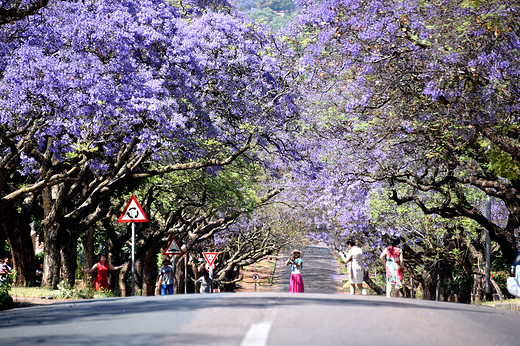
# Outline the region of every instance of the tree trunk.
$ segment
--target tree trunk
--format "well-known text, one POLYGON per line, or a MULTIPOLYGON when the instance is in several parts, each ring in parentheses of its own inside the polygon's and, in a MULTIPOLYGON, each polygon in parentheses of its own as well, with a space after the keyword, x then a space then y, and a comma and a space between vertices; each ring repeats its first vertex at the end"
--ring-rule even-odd
POLYGON ((58 233, 60 226, 56 220, 56 210, 53 206, 53 200, 50 186, 42 190, 42 201, 44 216, 43 223, 42 221, 44 232, 44 252, 43 275, 41 286, 53 289, 57 287, 60 269, 60 249, 58 233))
POLYGON ((435 300, 436 298, 436 287, 437 289, 436 282, 436 275, 426 272, 425 271, 422 275, 422 280, 421 280, 423 292, 422 293, 422 299, 427 300, 435 300))
POLYGON ((131 292, 128 292, 127 284, 126 286, 126 281, 127 273, 132 270, 131 269, 129 265, 127 267, 123 269, 119 272, 118 281, 118 285, 119 295, 123 297, 128 296, 129 296, 131 292))
POLYGON ((78 237, 73 235, 69 232, 63 229, 60 233, 60 249, 61 271, 60 276, 67 286, 71 287, 75 287, 75 283, 77 264, 77 243, 78 237))
POLYGON ((156 255, 155 257, 156 251, 153 249, 148 249, 144 257, 143 265, 143 269, 142 280, 143 278, 142 295, 145 296, 149 296, 154 295, 155 290, 156 266, 156 255))
MULTIPOLYGON (((90 269, 94 264, 94 241, 95 227, 91 226, 86 233, 82 234, 83 251, 84 249, 83 258, 83 269, 90 269)), ((93 283, 92 273, 84 273, 83 277, 83 281, 84 287, 91 287, 93 283)))
POLYGON ((473 282, 472 297, 472 301, 475 302, 485 301, 486 299, 485 286, 485 275, 475 274, 473 276, 474 279, 473 282))
POLYGON ((378 286, 369 276, 367 271, 365 271, 364 278, 365 283, 379 295, 386 295, 385 290, 378 286))
POLYGON ((44 256, 42 286, 54 289, 56 288, 58 283, 60 270, 60 249, 58 237, 58 224, 53 224, 51 225, 44 225, 44 233, 45 237, 44 244, 44 256))
POLYGON ((0 258, 4 259, 8 254, 8 252, 6 251, 4 251, 4 244, 8 243, 7 235, 6 234, 3 228, 5 227, 2 224, 0 227, 0 258))
MULTIPOLYGON (((122 292, 121 285, 124 285, 124 280, 125 274, 124 276, 125 270, 110 270, 109 273, 108 279, 110 286, 111 291, 118 297, 122 292)), ((117 251, 117 253, 112 253, 112 249, 107 256, 107 259, 110 264, 114 266, 118 266, 121 264, 115 259, 120 257, 120 251, 117 251)), ((112 243, 109 239, 109 248, 114 249, 111 245, 112 243)), ((131 267, 128 269, 131 270, 131 267)))
POLYGON ((25 216, 22 207, 22 213, 18 213, 15 205, 8 205, 3 207, 3 215, 0 221, 2 227, 8 240, 11 250, 11 256, 14 268, 17 274, 15 284, 21 286, 34 286, 36 279, 36 265, 35 254, 33 244, 31 237, 31 229, 28 222, 29 218, 25 216))
POLYGON ((143 270, 144 264, 144 260, 145 254, 143 254, 143 255, 136 259, 135 262, 135 275, 134 279, 135 285, 135 289, 134 289, 136 296, 138 292, 138 291, 143 289, 143 274, 144 268, 143 270))
POLYGON ((183 294, 184 292, 184 288, 185 282, 184 284, 185 262, 185 258, 184 256, 180 256, 176 259, 175 272, 175 276, 174 293, 177 294, 183 294))

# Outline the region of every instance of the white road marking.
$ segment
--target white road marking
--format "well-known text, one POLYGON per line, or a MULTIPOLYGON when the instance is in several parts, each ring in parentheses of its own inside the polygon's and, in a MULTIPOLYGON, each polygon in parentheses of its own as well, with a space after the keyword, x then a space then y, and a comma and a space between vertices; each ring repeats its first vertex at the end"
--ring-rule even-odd
POLYGON ((241 346, 265 346, 268 338, 270 329, 274 321, 264 321, 264 322, 256 324, 251 325, 246 335, 241 344, 241 346))

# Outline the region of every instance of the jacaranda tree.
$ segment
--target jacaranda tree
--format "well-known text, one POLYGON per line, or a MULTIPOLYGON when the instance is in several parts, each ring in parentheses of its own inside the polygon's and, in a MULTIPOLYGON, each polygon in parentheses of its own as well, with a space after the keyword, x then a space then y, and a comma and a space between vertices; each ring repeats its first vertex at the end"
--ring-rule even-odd
MULTIPOLYGON (((33 16, 1 26, 0 67, 2 82, 0 88, 0 109, 2 125, 2 205, 19 224, 18 228, 3 227, 10 240, 23 237, 29 220, 20 211, 28 210, 31 217, 42 220, 45 236, 44 284, 53 286, 58 282, 60 265, 67 261, 67 253, 79 235, 105 216, 110 207, 110 196, 134 181, 178 170, 216 167, 228 164, 254 146, 266 147, 276 138, 283 125, 295 112, 290 86, 291 77, 277 58, 272 37, 260 27, 248 24, 234 17, 224 3, 193 4, 188 12, 162 1, 127 2, 111 1, 53 2, 33 16)), ((24 281, 30 281, 30 268, 25 272, 20 264, 24 260, 15 257, 15 262, 27 276, 24 281)))
POLYGON ((301 2, 302 12, 299 23, 287 37, 301 58, 302 68, 307 77, 307 101, 303 107, 313 125, 308 128, 317 134, 316 147, 325 159, 335 150, 334 171, 330 185, 320 180, 324 188, 348 199, 352 194, 347 190, 356 179, 371 183, 382 182, 394 189, 391 196, 398 203, 414 202, 425 213, 449 218, 460 217, 470 218, 488 230, 507 258, 512 259, 518 250, 513 232, 520 226, 520 214, 518 194, 518 147, 519 47, 518 6, 517 2, 443 1, 439 2, 331 0, 322 2, 301 2), (476 199, 467 197, 468 187, 474 187, 491 197, 493 203, 503 203, 508 213, 505 220, 485 217, 484 198, 476 199), (335 149, 326 148, 326 144, 333 145, 335 149))

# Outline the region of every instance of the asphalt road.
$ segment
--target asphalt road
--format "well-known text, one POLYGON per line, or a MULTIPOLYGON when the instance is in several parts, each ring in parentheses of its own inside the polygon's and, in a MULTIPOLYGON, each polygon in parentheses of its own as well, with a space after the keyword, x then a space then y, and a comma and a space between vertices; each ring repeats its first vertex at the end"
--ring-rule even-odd
POLYGON ((51 305, 16 309, 0 312, 0 345, 7 345, 239 345, 432 345, 520 345, 520 313, 488 307, 375 296, 352 296, 344 294, 318 294, 312 293, 294 294, 278 292, 265 293, 231 293, 117 298, 58 303, 51 305))
POLYGON ((305 294, 288 294, 289 270, 284 265, 286 258, 280 257, 275 274, 273 292, 228 293, 116 298, 57 303, 50 305, 22 308, 0 312, 0 345, 218 345, 233 346, 270 345, 297 346, 347 345, 520 345, 520 312, 478 306, 375 296, 352 296, 338 292, 338 280, 339 266, 326 246, 315 245, 305 249, 303 275, 305 287, 305 294))
MULTIPOLYGON (((302 275, 304 283, 305 293, 336 293, 342 291, 341 272, 341 268, 337 260, 325 244, 314 244, 303 249, 303 262, 302 275)), ((289 253, 285 254, 279 255, 274 274, 274 283, 272 291, 277 292, 289 292, 290 266, 285 266, 289 253)))

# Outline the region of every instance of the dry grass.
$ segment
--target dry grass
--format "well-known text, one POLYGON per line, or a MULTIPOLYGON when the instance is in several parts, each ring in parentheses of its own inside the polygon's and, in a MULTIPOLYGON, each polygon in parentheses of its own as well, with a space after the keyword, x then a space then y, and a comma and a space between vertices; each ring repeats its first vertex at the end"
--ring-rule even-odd
POLYGON ((57 296, 59 293, 59 291, 55 289, 51 289, 39 287, 12 287, 9 293, 13 298, 17 297, 38 298, 42 298, 52 296, 57 296))

